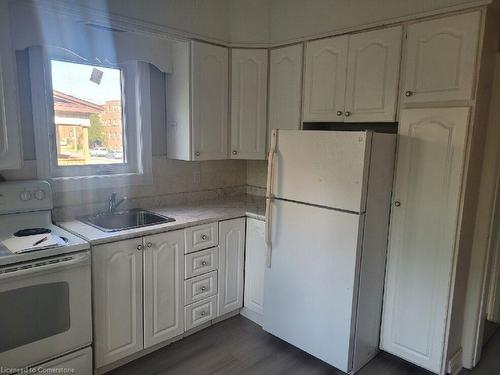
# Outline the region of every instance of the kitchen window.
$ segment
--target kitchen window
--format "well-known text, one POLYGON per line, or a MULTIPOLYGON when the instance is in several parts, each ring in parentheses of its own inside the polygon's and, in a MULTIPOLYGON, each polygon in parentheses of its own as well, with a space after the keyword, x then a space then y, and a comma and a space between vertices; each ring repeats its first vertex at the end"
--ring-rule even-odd
POLYGON ((32 47, 30 51, 30 64, 34 123, 36 144, 37 172, 39 178, 48 179, 56 190, 78 190, 87 188, 106 187, 149 183, 151 179, 151 153, 149 64, 140 62, 129 62, 118 65, 89 62, 83 59, 57 51, 46 51, 39 47, 32 47))

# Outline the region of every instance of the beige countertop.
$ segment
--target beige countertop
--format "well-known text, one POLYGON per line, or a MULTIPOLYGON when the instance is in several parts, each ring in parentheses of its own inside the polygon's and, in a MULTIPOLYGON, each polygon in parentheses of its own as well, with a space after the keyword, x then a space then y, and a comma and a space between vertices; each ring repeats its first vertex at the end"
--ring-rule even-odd
POLYGON ((174 218, 176 221, 173 222, 114 232, 104 232, 94 227, 77 220, 58 222, 57 225, 87 240, 91 245, 95 245, 144 236, 203 224, 245 216, 261 220, 265 220, 265 198, 259 197, 254 197, 251 199, 245 198, 237 199, 233 198, 229 199, 223 199, 194 203, 190 205, 181 205, 149 209, 148 210, 162 215, 174 218))

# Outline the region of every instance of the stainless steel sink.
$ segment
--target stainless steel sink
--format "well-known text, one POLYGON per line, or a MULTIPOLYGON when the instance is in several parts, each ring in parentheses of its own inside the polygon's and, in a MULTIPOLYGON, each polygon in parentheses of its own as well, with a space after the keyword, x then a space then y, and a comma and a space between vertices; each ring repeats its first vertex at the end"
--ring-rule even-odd
POLYGON ((159 224, 171 222, 175 221, 175 219, 157 214, 143 209, 131 209, 133 210, 120 211, 109 213, 103 213, 88 217, 82 218, 80 220, 85 223, 97 228, 105 232, 112 232, 142 227, 159 224))

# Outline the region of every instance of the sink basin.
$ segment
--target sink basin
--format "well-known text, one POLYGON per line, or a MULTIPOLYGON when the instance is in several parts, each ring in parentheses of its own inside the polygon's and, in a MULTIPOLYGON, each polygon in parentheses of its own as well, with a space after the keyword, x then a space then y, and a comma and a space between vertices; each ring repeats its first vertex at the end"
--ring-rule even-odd
POLYGON ((81 219, 81 221, 97 228, 105 232, 112 232, 142 227, 159 224, 171 222, 175 221, 175 219, 157 214, 143 209, 132 209, 134 210, 119 211, 111 213, 103 213, 81 219))

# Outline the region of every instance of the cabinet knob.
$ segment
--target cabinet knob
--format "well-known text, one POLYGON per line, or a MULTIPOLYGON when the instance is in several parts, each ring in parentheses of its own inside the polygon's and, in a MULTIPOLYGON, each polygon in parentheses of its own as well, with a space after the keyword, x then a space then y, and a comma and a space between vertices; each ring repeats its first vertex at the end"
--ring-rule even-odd
POLYGON ((406 97, 409 97, 413 96, 414 93, 411 91, 406 91, 405 94, 406 97))
POLYGON ((151 248, 153 246, 152 242, 148 242, 147 245, 148 248, 151 248))
POLYGON ((142 251, 143 249, 143 245, 139 244, 140 245, 136 245, 138 246, 136 247, 138 251, 142 251))
POLYGON ((200 291, 206 291, 207 287, 206 289, 206 286, 202 286, 200 289, 202 290, 200 291))
POLYGON ((203 316, 204 316, 208 313, 205 311, 201 311, 200 315, 203 316))
POLYGON ((348 118, 351 114, 351 112, 347 111, 345 113, 346 118, 347 116, 348 118))
POLYGON ((233 155, 237 155, 238 153, 238 151, 237 150, 233 150, 232 153, 233 155))
POLYGON ((336 115, 337 113, 337 116, 342 116, 343 114, 343 112, 341 111, 337 111, 336 115))
POLYGON ((199 151, 196 151, 195 154, 196 157, 199 157, 201 155, 199 151))
POLYGON ((201 237, 202 240, 207 240, 208 238, 209 237, 205 234, 201 235, 201 237))
POLYGON ((202 261, 201 264, 202 266, 206 266, 208 264, 207 261, 202 261))
POLYGON ((395 201, 394 204, 396 207, 400 207, 401 206, 401 202, 399 201, 395 201))

